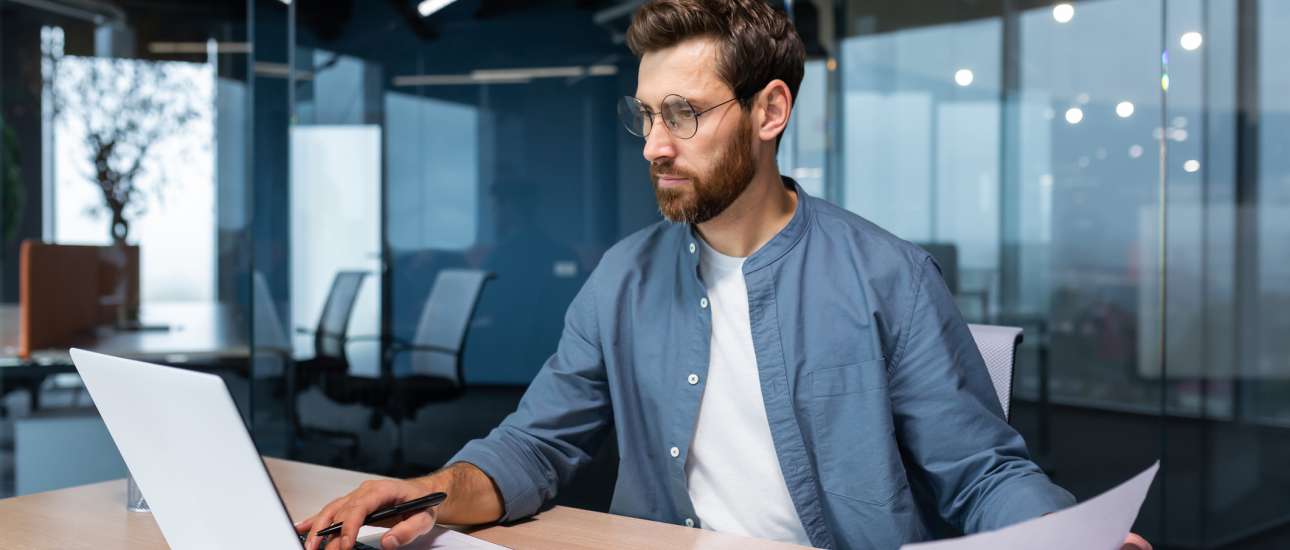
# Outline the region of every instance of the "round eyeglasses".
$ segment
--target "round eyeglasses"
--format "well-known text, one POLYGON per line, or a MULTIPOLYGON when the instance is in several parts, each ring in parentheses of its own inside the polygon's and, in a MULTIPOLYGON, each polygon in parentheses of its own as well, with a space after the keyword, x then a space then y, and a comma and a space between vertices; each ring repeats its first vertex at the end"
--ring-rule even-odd
POLYGON ((659 113, 655 113, 636 98, 625 95, 618 103, 618 112, 621 120, 628 132, 638 137, 645 138, 650 134, 655 116, 661 115, 667 129, 672 136, 681 139, 689 139, 697 133, 698 119, 701 115, 739 99, 732 98, 697 113, 685 97, 675 94, 669 94, 664 99, 659 113))

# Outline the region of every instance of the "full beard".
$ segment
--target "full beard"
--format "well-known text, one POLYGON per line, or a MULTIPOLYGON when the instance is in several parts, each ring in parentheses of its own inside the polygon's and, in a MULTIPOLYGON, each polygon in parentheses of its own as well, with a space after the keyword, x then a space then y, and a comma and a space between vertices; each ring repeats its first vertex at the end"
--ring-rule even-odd
POLYGON ((748 187, 755 173, 755 165, 751 153, 752 141, 750 120, 744 116, 735 135, 718 154, 711 171, 701 177, 677 168, 669 160, 650 164, 650 173, 660 212, 666 220, 676 223, 699 224, 711 220, 726 210, 748 187), (671 188, 660 188, 659 181, 661 174, 689 179, 689 186, 671 188))

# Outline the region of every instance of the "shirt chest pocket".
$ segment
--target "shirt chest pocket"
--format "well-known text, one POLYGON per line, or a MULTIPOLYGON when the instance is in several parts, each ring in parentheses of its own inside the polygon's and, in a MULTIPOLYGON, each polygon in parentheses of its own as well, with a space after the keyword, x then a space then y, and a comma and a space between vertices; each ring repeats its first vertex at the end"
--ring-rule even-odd
POLYGON ((857 363, 817 370, 808 374, 809 397, 806 401, 810 413, 822 488, 827 492, 866 503, 880 505, 890 502, 907 484, 897 445, 887 389, 887 373, 884 359, 880 358, 857 363))

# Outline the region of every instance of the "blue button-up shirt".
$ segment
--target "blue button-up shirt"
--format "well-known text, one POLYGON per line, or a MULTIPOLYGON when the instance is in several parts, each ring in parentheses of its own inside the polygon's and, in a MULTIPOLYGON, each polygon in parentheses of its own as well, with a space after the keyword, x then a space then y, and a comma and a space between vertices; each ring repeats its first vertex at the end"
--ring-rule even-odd
MULTIPOLYGON (((790 179, 784 180, 799 197, 792 221, 744 262, 752 335, 763 400, 775 449, 793 504, 812 543, 816 547, 894 549, 902 544, 932 538, 935 527, 948 524, 969 533, 998 528, 1066 507, 1075 501, 1030 461, 1022 437, 1006 422, 983 360, 934 263, 927 253, 850 212, 808 195, 790 179)), ((485 438, 470 442, 449 462, 472 462, 493 479, 504 501, 504 522, 531 516, 584 466, 614 427, 621 456, 611 513, 688 525, 696 516, 687 492, 684 466, 693 437, 710 356, 711 313, 699 274, 697 236, 691 226, 660 222, 631 235, 608 250, 568 309, 558 349, 540 370, 515 411, 485 438)))

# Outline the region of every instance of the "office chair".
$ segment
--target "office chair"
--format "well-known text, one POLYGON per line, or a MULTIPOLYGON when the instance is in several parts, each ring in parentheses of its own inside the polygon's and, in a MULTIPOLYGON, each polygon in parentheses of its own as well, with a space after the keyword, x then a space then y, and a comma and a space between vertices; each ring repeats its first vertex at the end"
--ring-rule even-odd
POLYGON ((356 395, 362 395, 367 405, 380 408, 395 423, 398 436, 394 457, 395 471, 405 467, 403 459, 403 424, 429 403, 456 399, 464 390, 463 348, 469 327, 485 283, 495 276, 489 272, 466 269, 444 269, 439 272, 422 311, 413 340, 406 342, 391 339, 387 345, 382 363, 382 377, 378 379, 350 377, 347 383, 356 395), (410 373, 396 376, 393 370, 393 360, 404 353, 409 357, 410 373))
POLYGON ((1023 330, 1015 327, 969 324, 969 328, 984 360, 994 387, 1001 404, 1005 420, 1010 419, 1010 399, 1014 376, 1016 349, 1023 339, 1023 330))
POLYGON ((349 340, 348 325, 363 282, 368 273, 360 271, 341 271, 335 275, 315 330, 297 329, 297 333, 314 335, 314 358, 302 361, 296 361, 290 369, 288 382, 290 386, 289 407, 294 436, 290 445, 293 452, 300 439, 314 438, 337 440, 346 442, 351 465, 356 461, 358 449, 358 434, 304 425, 299 416, 297 402, 300 394, 311 387, 316 386, 330 399, 342 403, 354 402, 354 398, 348 391, 345 383, 349 367, 346 346, 349 340))

